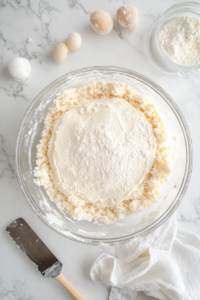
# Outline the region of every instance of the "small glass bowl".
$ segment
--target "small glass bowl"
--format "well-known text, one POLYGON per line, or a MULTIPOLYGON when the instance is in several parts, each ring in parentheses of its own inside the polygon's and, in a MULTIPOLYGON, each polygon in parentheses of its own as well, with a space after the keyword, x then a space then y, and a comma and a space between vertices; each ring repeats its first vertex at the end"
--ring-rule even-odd
POLYGON ((187 15, 200 19, 200 3, 194 2, 184 2, 172 6, 154 23, 147 34, 146 41, 146 53, 150 61, 161 71, 167 74, 171 74, 172 75, 177 74, 183 77, 187 77, 191 75, 200 67, 200 63, 193 66, 182 66, 174 62, 168 58, 164 52, 160 43, 159 36, 161 31, 166 25, 166 24, 171 22, 175 19, 187 15))
POLYGON ((187 189, 190 180, 192 168, 192 144, 189 130, 182 114, 176 104, 168 94, 160 87, 155 83, 146 77, 133 71, 117 67, 104 66, 85 68, 71 72, 57 79, 46 87, 33 101, 30 105, 22 120, 19 130, 16 142, 16 168, 18 180, 23 193, 27 201, 35 213, 45 224, 58 233, 74 241, 92 245, 113 245, 125 243, 136 237, 141 237, 149 233, 157 228, 171 216, 180 203, 187 189), (109 225, 101 222, 92 221, 92 222, 74 220, 73 218, 63 211, 59 210, 55 203, 51 201, 43 187, 35 184, 33 171, 36 165, 36 146, 41 138, 41 134, 44 126, 44 119, 57 94, 69 88, 76 88, 95 81, 112 82, 122 82, 129 85, 136 91, 149 99, 150 102, 155 105, 167 128, 169 142, 174 153, 173 170, 168 179, 164 182, 158 202, 151 206, 146 208, 139 213, 130 215, 121 220, 109 225))

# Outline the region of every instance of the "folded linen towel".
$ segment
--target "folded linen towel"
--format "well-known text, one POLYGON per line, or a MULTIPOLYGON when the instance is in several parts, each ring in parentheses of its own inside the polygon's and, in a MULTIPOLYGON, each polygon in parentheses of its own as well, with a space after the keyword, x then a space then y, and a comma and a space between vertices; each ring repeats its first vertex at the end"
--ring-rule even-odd
POLYGON ((130 242, 120 246, 116 246, 116 257, 109 254, 103 253, 97 258, 92 267, 90 273, 92 280, 101 280, 107 285, 112 287, 109 300, 130 300, 137 299, 137 295, 136 291, 142 291, 147 295, 163 300, 200 300, 200 239, 193 234, 177 228, 175 215, 153 232, 146 236, 141 238, 135 238, 130 242))

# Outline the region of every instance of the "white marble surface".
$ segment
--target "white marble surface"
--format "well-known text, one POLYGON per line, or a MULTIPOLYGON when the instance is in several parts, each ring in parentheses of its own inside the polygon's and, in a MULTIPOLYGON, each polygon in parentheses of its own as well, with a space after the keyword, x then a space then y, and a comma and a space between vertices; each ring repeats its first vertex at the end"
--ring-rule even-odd
POLYGON ((109 65, 125 67, 139 72, 151 78, 167 91, 180 107, 188 123, 192 135, 194 150, 194 165, 192 179, 188 190, 177 212, 178 227, 197 233, 200 229, 200 190, 199 186, 200 152, 200 74, 196 73, 193 77, 185 79, 174 76, 163 75, 152 66, 145 56, 144 52, 145 36, 149 26, 170 6, 183 0, 175 0, 95 0, 45 0, 0 0, 0 7, 0 162, 0 299, 5 300, 9 299, 26 300, 45 299, 52 300, 73 299, 56 281, 43 278, 6 235, 5 226, 19 216, 24 217, 64 265, 63 272, 89 299, 101 300, 108 299, 108 289, 99 282, 91 282, 89 272, 92 263, 97 256, 104 251, 114 251, 113 248, 95 247, 82 245, 65 239, 51 230, 38 219, 27 204, 21 192, 16 178, 14 158, 14 150, 17 131, 22 117, 30 103, 34 98, 45 86, 58 77, 70 71, 83 67, 95 65, 109 65), (114 16, 116 9, 124 3, 134 5, 138 8, 140 15, 139 27, 136 33, 131 34, 113 30, 109 35, 99 36, 92 31, 89 25, 89 14, 95 10, 102 9, 108 11, 114 16), (77 30, 82 36, 83 42, 81 49, 76 53, 69 53, 68 58, 62 65, 55 64, 52 59, 52 48, 58 42, 64 41, 69 33, 77 30), (30 79, 23 84, 12 81, 6 70, 7 62, 15 56, 22 56, 30 60, 32 71, 30 79), (27 38, 34 39, 30 44, 26 42, 27 38))

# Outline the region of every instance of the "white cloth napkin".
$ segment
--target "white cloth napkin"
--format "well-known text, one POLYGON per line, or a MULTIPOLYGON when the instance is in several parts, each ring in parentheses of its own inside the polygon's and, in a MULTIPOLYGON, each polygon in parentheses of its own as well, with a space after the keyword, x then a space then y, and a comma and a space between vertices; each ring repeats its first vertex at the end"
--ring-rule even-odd
POLYGON ((137 238, 130 242, 120 246, 116 246, 116 257, 109 254, 103 253, 97 258, 92 267, 90 275, 93 280, 101 280, 107 285, 112 287, 109 300, 127 300, 142 299, 137 297, 136 291, 142 291, 147 295, 163 300, 200 300, 200 239, 195 235, 177 228, 175 215, 169 220, 156 230, 143 238, 137 238))

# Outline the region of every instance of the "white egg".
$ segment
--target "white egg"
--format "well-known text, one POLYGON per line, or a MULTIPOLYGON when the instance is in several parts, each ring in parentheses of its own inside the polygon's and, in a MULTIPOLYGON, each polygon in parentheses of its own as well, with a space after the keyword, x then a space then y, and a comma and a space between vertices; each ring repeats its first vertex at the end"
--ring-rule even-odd
POLYGON ((67 47, 68 45, 69 50, 73 51, 77 51, 81 46, 82 41, 81 37, 78 33, 74 32, 72 33, 68 36, 68 37, 66 41, 67 47))
POLYGON ((64 43, 60 43, 56 45, 53 50, 53 57, 55 62, 60 63, 64 62, 66 60, 68 53, 69 50, 67 45, 64 43))
POLYGON ((11 59, 9 63, 8 64, 8 71, 10 75, 15 79, 13 80, 19 81, 23 81, 27 80, 31 72, 31 67, 29 62, 27 59, 19 57, 18 57, 11 59))

